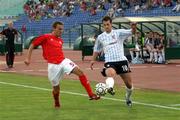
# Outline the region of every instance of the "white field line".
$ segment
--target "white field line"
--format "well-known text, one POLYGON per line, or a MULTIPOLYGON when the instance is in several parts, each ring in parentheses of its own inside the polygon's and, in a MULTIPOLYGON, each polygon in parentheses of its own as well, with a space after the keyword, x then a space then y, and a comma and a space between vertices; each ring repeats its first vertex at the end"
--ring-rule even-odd
MULTIPOLYGON (((139 102, 133 101, 133 104, 141 105, 157 108, 169 109, 174 110, 180 110, 180 108, 170 107, 161 105, 153 104, 139 102)), ((0 80, 0 84, 3 84, 8 85, 21 87, 28 88, 37 89, 38 90, 51 91, 51 89, 44 88, 32 86, 30 86, 19 84, 10 83, 6 82, 1 82, 0 80)), ((61 93, 69 94, 73 95, 84 96, 88 96, 85 94, 78 93, 66 91, 61 91, 61 93)), ((125 100, 113 98, 106 97, 102 97, 103 99, 115 101, 125 102, 125 100)))
POLYGON ((180 104, 173 104, 168 106, 175 106, 173 107, 180 106, 180 104))

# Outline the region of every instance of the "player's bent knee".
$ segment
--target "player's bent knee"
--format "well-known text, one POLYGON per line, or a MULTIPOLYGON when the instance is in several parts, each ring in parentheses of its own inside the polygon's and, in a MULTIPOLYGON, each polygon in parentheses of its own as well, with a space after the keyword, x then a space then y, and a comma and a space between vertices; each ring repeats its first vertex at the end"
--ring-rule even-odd
POLYGON ((112 68, 109 68, 105 71, 107 76, 110 77, 114 77, 116 75, 116 71, 112 68))
POLYGON ((73 73, 79 76, 83 75, 84 74, 82 70, 80 68, 76 67, 75 67, 72 72, 73 73))

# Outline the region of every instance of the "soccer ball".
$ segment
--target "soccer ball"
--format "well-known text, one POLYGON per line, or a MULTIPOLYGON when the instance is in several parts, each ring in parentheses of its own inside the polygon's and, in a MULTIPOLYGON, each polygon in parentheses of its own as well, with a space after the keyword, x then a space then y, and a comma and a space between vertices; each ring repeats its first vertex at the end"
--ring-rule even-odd
POLYGON ((104 96, 106 94, 107 90, 106 84, 104 83, 98 83, 97 85, 96 83, 95 90, 96 94, 100 96, 104 96))

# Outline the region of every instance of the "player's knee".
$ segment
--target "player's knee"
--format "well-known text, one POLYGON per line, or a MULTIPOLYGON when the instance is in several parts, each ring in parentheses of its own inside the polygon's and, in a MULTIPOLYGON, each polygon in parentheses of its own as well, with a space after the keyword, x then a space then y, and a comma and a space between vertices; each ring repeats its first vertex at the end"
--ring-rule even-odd
POLYGON ((82 76, 84 74, 82 70, 80 68, 76 67, 75 67, 73 71, 73 73, 79 76, 82 76))
POLYGON ((105 71, 106 75, 106 76, 110 77, 114 77, 116 74, 116 72, 113 68, 109 68, 105 71))
POLYGON ((85 75, 84 74, 84 72, 83 71, 79 69, 79 76, 85 75))

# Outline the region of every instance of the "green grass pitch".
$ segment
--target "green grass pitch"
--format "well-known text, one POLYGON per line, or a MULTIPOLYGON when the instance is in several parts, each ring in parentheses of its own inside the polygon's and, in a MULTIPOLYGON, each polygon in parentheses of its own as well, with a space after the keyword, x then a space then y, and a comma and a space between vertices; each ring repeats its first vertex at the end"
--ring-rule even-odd
MULTIPOLYGON (((115 96, 106 95, 105 97, 100 100, 96 101, 89 101, 85 91, 78 80, 61 80, 61 109, 55 109, 53 106, 53 101, 51 93, 51 86, 47 78, 48 77, 31 76, 19 74, 0 73, 0 120, 180 120, 180 93, 166 92, 154 90, 136 89, 134 90, 133 99, 134 104, 133 104, 132 108, 127 107, 124 101, 124 97, 125 91, 124 87, 115 86, 116 92, 115 96)), ((91 82, 93 89, 96 83, 95 82, 91 82)))

